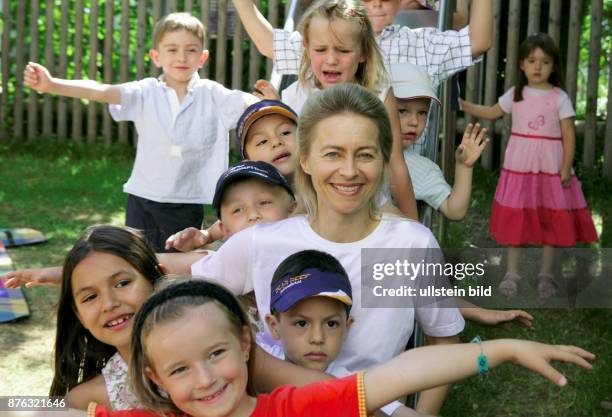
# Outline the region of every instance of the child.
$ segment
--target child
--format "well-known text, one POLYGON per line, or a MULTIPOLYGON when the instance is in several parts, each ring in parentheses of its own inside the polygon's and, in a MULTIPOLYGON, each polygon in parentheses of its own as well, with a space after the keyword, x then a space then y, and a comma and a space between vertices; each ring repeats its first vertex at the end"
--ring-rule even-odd
MULTIPOLYGON (((491 44, 492 22, 492 9, 491 0, 472 0, 470 24, 458 32, 454 31, 441 32, 434 28, 424 28, 412 29, 393 24, 401 0, 367 0, 363 1, 385 64, 406 62, 425 67, 435 86, 455 73, 472 65, 474 59, 488 50, 491 44)), ((261 53, 274 61, 274 70, 280 74, 297 74, 300 70, 300 63, 304 48, 302 39, 304 33, 286 31, 281 29, 274 29, 266 19, 257 9, 251 0, 234 0, 234 4, 243 24, 249 35, 261 53)), ((355 2, 346 3, 341 0, 329 0, 329 4, 348 4, 347 10, 354 9, 355 2)))
POLYGON ((473 166, 490 140, 486 136, 486 129, 480 129, 479 125, 474 126, 468 125, 456 153, 455 175, 453 188, 447 183, 439 166, 427 158, 409 150, 421 136, 425 129, 431 102, 440 104, 429 78, 424 68, 409 64, 391 64, 389 70, 393 91, 397 100, 397 105, 404 148, 404 157, 409 166, 416 199, 424 201, 435 209, 440 211, 448 218, 452 220, 460 220, 464 218, 469 207, 470 200, 473 166))
MULTIPOLYGON (((486 373, 490 368, 512 361, 545 376, 552 382, 564 387, 568 381, 547 362, 554 360, 574 363, 590 370, 594 355, 574 346, 553 346, 526 341, 506 339, 467 344, 429 347, 411 350, 382 365, 344 378, 308 385, 301 388, 285 386, 266 394, 255 396, 253 388, 253 341, 247 317, 235 298, 223 287, 203 281, 189 281, 170 286, 155 294, 143 305, 136 318, 133 335, 130 377, 134 389, 147 411, 109 412, 102 406, 92 404, 89 412, 97 417, 115 416, 129 417, 150 416, 172 413, 178 416, 202 417, 212 415, 221 417, 262 416, 365 416, 391 400, 419 390, 455 381, 476 373, 486 373)), ((85 414, 72 412, 69 417, 85 414)))
MULTIPOLYGON (((243 161, 227 170, 218 180, 213 201, 213 207, 216 211, 219 219, 219 227, 223 236, 227 238, 241 230, 258 223, 273 222, 287 218, 295 208, 295 201, 293 192, 284 177, 273 167, 265 162, 249 161, 243 161)), ((61 283, 62 267, 50 267, 12 271, 3 276, 6 288, 13 288, 23 284, 29 287, 40 285, 57 285, 61 283)), ((190 272, 190 265, 205 256, 211 251, 180 254, 174 253, 168 254, 158 253, 157 258, 170 273, 179 273, 190 272)))
POLYGON ((203 66, 210 54, 203 47, 205 29, 200 21, 186 13, 172 13, 156 23, 153 36, 153 49, 149 52, 154 65, 163 69, 163 75, 158 79, 149 78, 120 85, 108 85, 90 81, 53 79, 46 69, 39 64, 29 63, 24 72, 24 83, 37 91, 109 103, 109 109, 113 118, 118 121, 130 120, 134 122, 138 135, 137 156, 130 178, 123 187, 128 196, 126 225, 142 230, 158 251, 163 251, 165 240, 172 234, 189 226, 200 227, 203 219, 202 204, 211 202, 214 182, 228 166, 229 132, 236 124, 238 115, 250 104, 257 100, 254 96, 235 90, 229 90, 214 81, 199 78, 197 70, 203 66))
POLYGON ((539 275, 538 294, 541 299, 546 299, 556 294, 556 285, 553 274, 554 246, 573 246, 578 242, 597 242, 597 234, 578 181, 572 170, 575 146, 574 113, 570 99, 562 89, 563 76, 559 49, 548 35, 540 33, 528 37, 521 45, 519 51, 519 78, 516 86, 507 91, 494 106, 481 106, 462 101, 463 110, 467 113, 492 121, 508 113, 513 113, 511 137, 506 148, 503 167, 495 194, 489 226, 494 239, 500 244, 508 246, 508 270, 499 286, 500 291, 510 297, 516 295, 518 282, 521 278, 519 271, 520 247, 528 245, 543 245, 543 255, 539 275))

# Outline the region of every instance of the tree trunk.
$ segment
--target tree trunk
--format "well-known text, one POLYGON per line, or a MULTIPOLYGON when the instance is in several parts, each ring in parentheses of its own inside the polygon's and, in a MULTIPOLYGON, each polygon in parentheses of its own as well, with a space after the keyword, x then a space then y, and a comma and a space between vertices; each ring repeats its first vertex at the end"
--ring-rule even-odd
POLYGON ((527 35, 531 35, 539 32, 540 28, 541 4, 541 0, 530 0, 529 3, 528 27, 527 31, 527 35))
POLYGON ((167 13, 174 13, 178 11, 177 2, 177 0, 167 0, 167 13))
MULTIPOLYGON (((89 40, 90 56, 88 72, 88 78, 93 81, 97 81, 97 66, 98 44, 98 0, 90 0, 90 33, 89 40)), ((97 115, 98 103, 91 99, 88 104, 87 133, 87 137, 88 143, 94 143, 97 135, 97 115)))
MULTIPOLYGON (((113 46, 114 18, 113 1, 109 1, 107 0, 105 4, 104 56, 104 72, 103 77, 104 83, 111 84, 113 83, 113 66, 112 56, 113 46)), ((109 146, 112 142, 112 120, 107 105, 105 105, 103 115, 103 134, 105 146, 109 146)))
MULTIPOLYGON (((251 42, 249 48, 249 60, 250 64, 249 71, 249 88, 251 88, 254 84, 260 77, 260 73, 261 61, 262 57, 258 50, 253 42, 251 42)), ((253 0, 254 5, 259 8, 260 4, 260 0, 253 0)))
MULTIPOLYGON (((210 41, 210 7, 209 0, 201 0, 201 6, 200 10, 201 14, 201 20, 205 26, 205 30, 204 49, 207 50, 209 49, 210 41)), ((200 76, 203 78, 208 78, 209 76, 210 61, 208 61, 203 67, 200 71, 200 76)))
MULTIPOLYGON (((518 67, 518 53, 520 30, 520 11, 521 9, 520 0, 510 0, 507 41, 505 76, 505 81, 504 90, 506 91, 516 83, 516 78, 518 67)), ((500 165, 503 165, 503 157, 510 133, 510 128, 511 118, 507 114, 504 118, 504 126, 502 138, 500 165)))
POLYGON ((2 90, 0 108, 0 139, 6 139, 8 136, 7 130, 8 116, 8 83, 10 75, 10 65, 9 60, 11 23, 12 19, 10 15, 10 5, 8 1, 3 1, 2 5, 3 23, 2 43, 1 48, 2 70, 2 90))
MULTIPOLYGON (((274 28, 279 27, 279 13, 278 0, 268 0, 268 20, 274 28)), ((269 79, 272 71, 273 61, 270 59, 266 59, 266 79, 269 79)))
MULTIPOLYGON (((46 7, 45 30, 45 65, 51 74, 55 74, 54 38, 54 2, 52 1, 45 2, 46 7)), ((49 94, 44 94, 42 135, 47 138, 49 138, 53 135, 53 111, 54 97, 49 94)))
POLYGON ((568 39, 567 54, 567 61, 566 68, 567 72, 566 77, 566 91, 575 107, 576 103, 577 83, 577 77, 580 46, 580 38, 582 31, 582 12, 583 0, 571 0, 570 19, 570 23, 568 39))
MULTIPOLYGON (((500 44, 500 39, 499 30, 493 30, 492 39, 492 45, 486 55, 485 95, 484 100, 484 105, 492 105, 496 103, 497 99, 497 93, 496 89, 498 77, 497 75, 500 44)), ((488 169, 492 169, 493 159, 493 146, 489 144, 482 154, 481 162, 484 167, 488 169)), ((500 28, 501 0, 493 0, 493 28, 500 28)), ((494 140, 494 122, 486 121, 482 124, 488 129, 489 137, 494 140)))
POLYGON ((242 77, 244 64, 242 43, 243 45, 244 32, 240 21, 236 13, 236 17, 234 20, 233 43, 232 77, 232 89, 242 89, 243 75, 242 77))
POLYGON ((194 3, 193 5, 193 0, 185 0, 184 7, 185 12, 186 12, 192 15, 194 3))
MULTIPOLYGON (((76 0, 75 6, 76 10, 75 19, 74 52, 74 60, 75 66, 73 79, 82 79, 82 48, 83 26, 83 0, 76 0)), ((82 103, 80 99, 73 99, 72 130, 72 137, 75 142, 81 142, 82 134, 82 103)))
POLYGON ((558 46, 559 45, 560 39, 561 10, 562 6, 562 0, 550 0, 549 9, 549 18, 548 33, 558 46))
MULTIPOLYGON (((38 0, 31 0, 30 21, 31 40, 30 41, 29 60, 32 62, 39 62, 39 27, 38 22, 40 5, 38 0)), ((38 94, 35 90, 31 89, 29 91, 28 111, 27 118, 27 136, 30 141, 38 137, 38 94)))
POLYGON ((603 174, 607 179, 612 179, 612 59, 608 59, 609 63, 608 74, 608 89, 607 112, 606 129, 604 139, 604 153, 603 174))
MULTIPOLYGON (((129 0, 122 0, 121 9, 121 34, 120 57, 120 82, 123 83, 128 82, 129 76, 129 32, 130 28, 129 13, 130 8, 129 5, 129 0)), ((118 135, 120 143, 128 143, 128 132, 129 126, 128 122, 119 122, 119 131, 118 135)))
POLYGON ((137 70, 136 73, 136 79, 140 80, 145 78, 145 55, 147 50, 147 17, 146 2, 140 0, 137 7, 137 40, 136 63, 137 70))
POLYGON ((588 168, 594 168, 595 158, 596 126, 597 96, 599 71, 599 62, 601 51, 602 21, 603 6, 603 0, 592 0, 591 29, 589 47, 589 62, 587 92, 587 101, 585 123, 585 130, 583 154, 583 164, 588 168))
MULTIPOLYGON (((154 23, 158 22, 162 16, 162 5, 161 0, 154 0, 153 5, 153 17, 154 23)), ((150 73, 152 77, 158 77, 161 71, 151 61, 151 68, 150 73)), ((151 48, 154 48, 153 41, 153 32, 151 29, 151 48)))

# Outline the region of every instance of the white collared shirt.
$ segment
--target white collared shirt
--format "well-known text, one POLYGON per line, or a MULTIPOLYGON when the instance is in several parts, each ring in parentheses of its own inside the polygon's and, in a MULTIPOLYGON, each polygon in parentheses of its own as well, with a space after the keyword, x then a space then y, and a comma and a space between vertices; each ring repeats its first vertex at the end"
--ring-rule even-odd
POLYGON ((115 121, 133 121, 138 133, 138 142, 135 162, 130 177, 123 187, 124 192, 158 202, 203 204, 212 202, 217 179, 228 168, 229 133, 235 126, 244 109, 257 100, 255 96, 241 91, 228 89, 212 80, 201 79, 196 72, 187 86, 187 94, 180 104, 175 90, 167 86, 162 77, 158 79, 152 78, 121 84, 121 105, 108 105, 111 115, 115 121))
MULTIPOLYGON (((469 26, 457 31, 450 30, 442 32, 435 28, 420 28, 412 29, 406 26, 390 25, 385 28, 376 38, 385 65, 396 63, 409 63, 426 68, 435 89, 443 80, 473 64, 469 26)), ((301 33, 275 29, 273 35, 274 61, 274 70, 281 74, 298 74, 303 49, 301 33)))

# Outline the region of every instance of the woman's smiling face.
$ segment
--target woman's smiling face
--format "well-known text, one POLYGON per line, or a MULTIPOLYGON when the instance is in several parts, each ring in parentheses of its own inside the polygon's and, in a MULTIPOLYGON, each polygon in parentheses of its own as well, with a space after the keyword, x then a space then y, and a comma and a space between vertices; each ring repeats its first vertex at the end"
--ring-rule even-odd
POLYGON ((373 199, 380 184, 384 165, 378 139, 379 135, 376 124, 369 118, 351 113, 340 113, 321 120, 314 128, 312 145, 308 154, 301 157, 300 162, 304 171, 310 176, 317 196, 318 209, 322 217, 332 213, 347 215, 352 215, 369 210, 369 203, 373 199))

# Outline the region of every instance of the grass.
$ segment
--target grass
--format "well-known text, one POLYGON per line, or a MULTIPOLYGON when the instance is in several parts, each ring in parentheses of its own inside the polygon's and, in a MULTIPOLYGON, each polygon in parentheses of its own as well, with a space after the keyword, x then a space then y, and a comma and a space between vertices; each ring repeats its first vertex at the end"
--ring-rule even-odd
MULTIPOLYGON (((42 142, 31 144, 0 143, 0 226, 31 227, 42 231, 51 239, 47 244, 10 250, 10 254, 18 269, 60 264, 65 253, 84 229, 94 223, 124 224, 125 196, 120 189, 128 177, 133 159, 133 149, 116 146, 109 148, 94 146, 81 147, 42 142)), ((477 334, 485 338, 516 337, 562 344, 575 343, 596 353, 598 358, 594 371, 587 372, 573 366, 558 366, 568 376, 569 386, 561 390, 543 379, 513 365, 505 366, 484 377, 475 377, 454 385, 442 412, 443 416, 549 416, 554 417, 605 416, 599 401, 612 399, 612 388, 609 377, 612 373, 612 310, 536 310, 531 312, 535 317, 534 328, 528 330, 513 324, 492 328, 469 323, 461 337, 466 342, 477 334)), ((54 330, 54 305, 58 296, 56 288, 43 287, 26 290, 32 311, 31 318, 16 323, 0 325, 0 395, 45 395, 50 383, 54 330)), ((475 174, 474 204, 465 222, 450 224, 448 241, 451 246, 495 247, 487 232, 488 210, 497 175, 478 169, 475 174)), ((612 189, 609 183, 583 173, 581 178, 584 190, 603 237, 601 246, 610 248, 612 194, 600 191, 612 189)))

